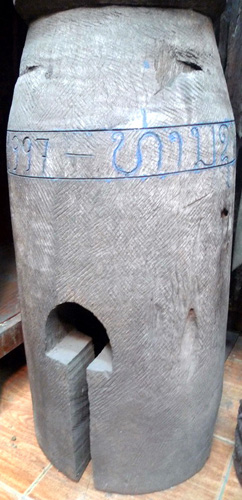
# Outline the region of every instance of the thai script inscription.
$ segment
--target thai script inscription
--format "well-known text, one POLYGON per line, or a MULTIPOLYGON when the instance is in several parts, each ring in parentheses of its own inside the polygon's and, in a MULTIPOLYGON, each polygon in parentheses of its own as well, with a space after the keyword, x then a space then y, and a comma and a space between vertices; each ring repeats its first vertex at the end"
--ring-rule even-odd
POLYGON ((228 165, 234 163, 234 150, 235 130, 233 120, 223 122, 170 126, 165 126, 150 128, 118 130, 84 131, 79 130, 39 132, 8 131, 7 141, 8 161, 8 169, 10 173, 23 176, 51 178, 108 179, 159 176, 186 171, 191 171, 228 165))
POLYGON ((124 144, 125 140, 124 132, 114 132, 112 135, 112 141, 118 141, 118 145, 116 147, 113 152, 112 163, 114 168, 120 173, 127 175, 134 174, 138 171, 142 164, 142 143, 144 139, 150 137, 154 138, 157 143, 158 148, 157 167, 157 172, 161 171, 162 157, 162 144, 161 139, 158 134, 151 131, 147 131, 141 135, 138 140, 136 154, 136 164, 133 169, 129 169, 127 170, 119 165, 118 166, 117 159, 117 154, 118 150, 122 148, 124 144))

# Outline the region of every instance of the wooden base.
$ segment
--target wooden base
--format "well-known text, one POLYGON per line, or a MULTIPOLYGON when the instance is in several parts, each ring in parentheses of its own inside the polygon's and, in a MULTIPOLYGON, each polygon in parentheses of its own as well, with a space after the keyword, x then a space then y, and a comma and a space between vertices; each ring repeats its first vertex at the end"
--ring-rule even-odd
POLYGON ((23 342, 21 323, 20 306, 19 306, 17 282, 15 260, 13 247, 9 245, 0 246, 0 358, 4 356, 23 342))

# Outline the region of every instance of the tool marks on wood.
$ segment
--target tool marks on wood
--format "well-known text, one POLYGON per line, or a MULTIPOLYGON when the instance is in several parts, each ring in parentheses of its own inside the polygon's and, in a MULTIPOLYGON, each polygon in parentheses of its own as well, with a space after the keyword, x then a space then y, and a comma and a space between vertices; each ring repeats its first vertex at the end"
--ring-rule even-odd
POLYGON ((50 453, 49 457, 57 468, 66 473, 72 480, 79 480, 90 458, 89 417, 89 405, 86 375, 86 369, 94 359, 103 349, 109 340, 104 327, 92 313, 78 304, 67 302, 58 305, 50 312, 46 324, 46 355, 45 359, 46 369, 50 376, 44 389, 52 421, 50 425, 52 430, 48 436, 50 453))

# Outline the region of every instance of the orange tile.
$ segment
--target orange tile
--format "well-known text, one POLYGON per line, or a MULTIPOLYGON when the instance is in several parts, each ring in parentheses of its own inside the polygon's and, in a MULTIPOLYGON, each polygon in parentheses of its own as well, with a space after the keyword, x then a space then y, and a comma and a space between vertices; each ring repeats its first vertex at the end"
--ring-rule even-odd
POLYGON ((4 484, 0 484, 0 496, 1 500, 31 500, 30 498, 26 496, 19 493, 13 489, 8 487, 5 485, 4 484))
POLYGON ((0 405, 1 424, 1 428, 5 430, 11 438, 15 436, 19 442, 20 439, 24 440, 23 439, 31 445, 37 445, 35 434, 33 417, 32 404, 31 400, 18 398, 14 401, 3 401, 0 405))
POLYGON ((53 466, 48 472, 29 494, 33 500, 51 500, 55 499, 62 500, 85 500, 85 495, 89 487, 89 484, 91 480, 91 468, 90 463, 81 479, 78 483, 72 481, 66 478, 63 474, 58 472, 53 466))
POLYGON ((23 346, 21 346, 0 360, 0 414, 2 411, 2 406, 5 401, 16 401, 16 399, 31 399, 30 392, 26 363, 25 359, 23 346))
MULTIPOLYGON (((90 465, 79 482, 80 483, 74 483, 53 469, 51 469, 30 494, 32 499, 37 500, 51 500, 54 498, 58 498, 58 500, 106 500, 109 498, 112 500, 163 500, 183 500, 195 500, 194 493, 194 484, 189 484, 189 481, 178 486, 162 492, 152 493, 145 495, 139 495, 135 496, 131 495, 121 495, 102 492, 95 490, 93 483, 91 467, 90 465)), ((196 485, 196 500, 215 500, 214 492, 208 491, 196 485)))
POLYGON ((26 400, 31 401, 31 397, 29 384, 27 370, 26 366, 19 370, 16 374, 12 375, 6 380, 2 386, 0 405, 1 403, 1 407, 6 402, 12 402, 17 400, 15 399, 22 400, 26 400))
POLYGON ((31 445, 33 438, 29 440, 29 432, 20 433, 17 425, 11 432, 3 426, 1 426, 0 443, 1 454, 0 455, 0 480, 10 486, 22 493, 26 490, 47 465, 48 461, 36 443, 31 445), (12 441, 12 436, 17 436, 17 441, 12 441))
MULTIPOLYGON (((93 483, 91 463, 88 467, 79 483, 75 483, 69 480, 52 466, 43 477, 39 477, 49 462, 41 451, 36 441, 33 422, 31 399, 26 367, 20 366, 16 371, 0 371, 0 474, 0 500, 105 500, 109 498, 113 500, 226 500, 242 500, 242 491, 232 468, 226 484, 226 475, 233 447, 229 442, 224 442, 219 439, 214 439, 211 455, 204 468, 189 480, 166 491, 137 496, 109 494, 95 490, 93 483), (22 496, 27 489, 28 495, 22 496)), ((224 390, 215 431, 217 435, 224 439, 233 440, 239 403, 239 399, 242 398, 242 344, 240 338, 225 365, 224 390)))
POLYGON ((240 485, 235 472, 234 466, 232 466, 228 480, 228 481, 225 487, 223 496, 223 500, 241 500, 242 498, 242 488, 240 485))
POLYGON ((89 489, 85 498, 85 500, 106 500, 110 497, 110 500, 196 500, 215 500, 214 493, 208 490, 203 489, 198 486, 195 487, 190 485, 188 480, 178 486, 169 489, 162 492, 150 493, 149 494, 132 496, 126 495, 109 494, 97 491, 93 489, 89 489))
POLYGON ((91 463, 78 483, 74 483, 58 472, 52 467, 30 493, 31 497, 35 500, 51 500, 56 497, 60 500, 105 500, 110 497, 113 500, 129 500, 133 499, 142 500, 196 500, 215 500, 218 493, 222 486, 223 480, 233 448, 232 445, 222 442, 218 439, 214 439, 211 455, 204 467, 200 472, 187 481, 175 487, 163 492, 152 493, 145 495, 125 495, 109 494, 95 490, 93 483, 91 463))
POLYGON ((225 382, 235 386, 236 387, 241 387, 242 381, 242 362, 236 358, 233 357, 233 350, 232 352, 225 364, 224 379, 225 382))
POLYGON ((230 355, 231 359, 235 359, 240 360, 242 361, 242 336, 240 336, 237 341, 230 355))
POLYGON ((242 361, 238 360, 234 355, 234 349, 225 364, 224 381, 222 398, 214 431, 215 435, 234 441, 234 434, 235 430, 240 399, 242 398, 242 361))
POLYGON ((239 398, 234 390, 233 391, 234 387, 229 384, 224 383, 224 389, 219 410, 215 427, 214 432, 215 435, 229 440, 234 443, 234 435, 237 422, 237 417, 239 405, 239 398))
POLYGON ((190 479, 191 484, 199 486, 216 494, 222 482, 228 466, 233 450, 233 445, 223 442, 218 439, 214 438, 211 453, 209 458, 207 462, 201 471, 190 479))
POLYGON ((40 449, 36 440, 34 429, 31 398, 29 392, 29 387, 26 366, 10 376, 5 382, 2 389, 2 394, 0 402, 0 424, 1 428, 0 437, 0 481, 22 493, 26 490, 47 465, 49 462, 40 449))

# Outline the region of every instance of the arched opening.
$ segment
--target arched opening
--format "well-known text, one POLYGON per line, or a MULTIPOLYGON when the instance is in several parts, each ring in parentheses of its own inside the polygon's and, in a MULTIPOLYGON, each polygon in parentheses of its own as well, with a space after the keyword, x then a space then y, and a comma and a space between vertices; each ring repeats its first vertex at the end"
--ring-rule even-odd
POLYGON ((45 401, 46 425, 48 429, 48 445, 53 452, 51 459, 58 468, 66 473, 71 479, 79 480, 90 458, 89 423, 89 400, 87 380, 87 369, 103 354, 104 358, 107 348, 110 355, 111 347, 105 347, 109 340, 105 329, 101 322, 88 310, 74 302, 67 302, 57 305, 50 313, 46 321, 45 386, 45 401))
POLYGON ((54 347, 57 343, 72 331, 75 330, 92 338, 95 356, 97 356, 109 342, 109 339, 106 330, 103 325, 93 313, 76 303, 72 302, 66 302, 56 306, 49 314, 46 324, 46 351, 48 351, 54 347))

